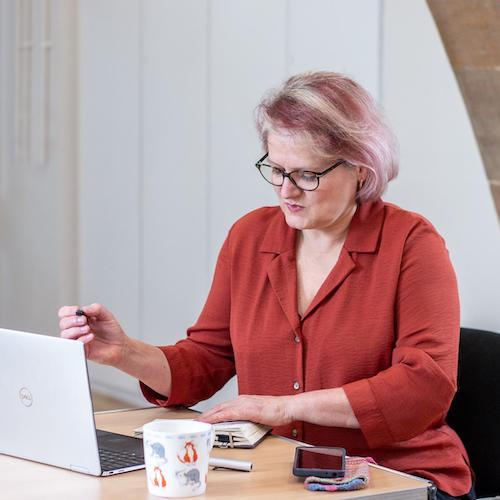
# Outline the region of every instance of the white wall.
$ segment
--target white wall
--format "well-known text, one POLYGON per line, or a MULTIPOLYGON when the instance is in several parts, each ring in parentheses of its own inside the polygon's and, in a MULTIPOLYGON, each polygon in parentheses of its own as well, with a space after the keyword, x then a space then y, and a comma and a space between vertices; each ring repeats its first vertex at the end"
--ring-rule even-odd
POLYGON ((500 290, 500 234, 497 216, 469 118, 455 78, 428 7, 424 1, 401 2, 397 0, 384 0, 383 74, 383 105, 399 139, 401 148, 401 174, 391 186, 386 198, 429 218, 446 240, 458 278, 462 313, 461 324, 472 328, 487 329, 500 332, 499 294, 500 290))
MULTIPOLYGON (((100 301, 112 308, 130 335, 158 344, 172 343, 185 336, 185 329, 196 320, 208 290, 218 250, 232 222, 251 209, 274 202, 273 192, 261 179, 253 165, 260 155, 260 145, 254 128, 253 111, 265 91, 283 81, 288 75, 307 69, 343 69, 364 83, 376 96, 379 91, 380 15, 379 2, 370 0, 342 1, 230 0, 163 2, 129 0, 122 2, 89 0, 80 3, 80 256, 80 302, 100 301), (350 36, 350 25, 358 28, 357 37, 350 36)), ((93 365, 92 371, 95 387, 134 400, 137 396, 137 382, 115 370, 93 365)), ((223 398, 235 393, 234 381, 224 393, 223 398)))
POLYGON ((75 152, 76 98, 74 85, 76 68, 74 55, 76 39, 74 3, 61 0, 49 2, 0 2, 0 9, 0 247, 0 326, 56 335, 58 331, 57 309, 62 302, 76 300, 77 279, 76 214, 76 157, 75 152))
MULTIPOLYGON (((139 142, 141 131, 141 104, 139 100, 141 72, 140 61, 140 11, 137 0, 121 0, 103 2, 91 1, 79 2, 79 122, 79 244, 80 254, 78 271, 79 281, 79 303, 100 302, 105 304, 116 313, 131 336, 140 337, 140 306, 141 302, 139 264, 141 248, 141 146, 139 142)), ((136 393, 136 383, 110 368, 92 363, 89 366, 92 379, 101 381, 111 389, 136 393)))

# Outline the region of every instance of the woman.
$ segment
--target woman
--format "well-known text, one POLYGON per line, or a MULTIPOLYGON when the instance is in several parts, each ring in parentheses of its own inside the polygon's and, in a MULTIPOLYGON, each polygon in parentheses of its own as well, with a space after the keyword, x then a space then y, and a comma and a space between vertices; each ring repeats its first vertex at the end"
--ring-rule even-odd
POLYGON ((278 90, 262 101, 257 110, 258 128, 265 153, 256 165, 264 179, 274 186, 280 206, 257 209, 235 223, 221 249, 210 294, 197 323, 188 330, 187 338, 173 346, 155 347, 126 336, 113 314, 97 303, 83 308, 88 318, 76 315, 76 305, 60 308, 62 336, 84 341, 89 359, 116 367, 139 379, 146 399, 162 406, 183 404, 189 406, 212 395, 237 372, 240 397, 219 405, 200 416, 206 422, 245 419, 272 425, 275 433, 312 444, 344 446, 350 455, 369 455, 382 465, 428 478, 437 483, 442 498, 465 496, 473 486, 466 452, 457 435, 444 422, 456 389, 459 313, 456 281, 443 240, 425 218, 384 202, 379 198, 398 170, 394 139, 367 92, 350 79, 337 73, 319 72, 293 76, 278 90))

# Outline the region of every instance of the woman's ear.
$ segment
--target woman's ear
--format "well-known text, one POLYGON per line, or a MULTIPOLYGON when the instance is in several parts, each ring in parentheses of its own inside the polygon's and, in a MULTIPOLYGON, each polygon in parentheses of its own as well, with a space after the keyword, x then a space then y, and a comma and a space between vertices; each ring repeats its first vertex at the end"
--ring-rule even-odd
POLYGON ((366 168, 361 166, 357 166, 356 169, 356 175, 358 183, 359 184, 357 185, 362 184, 366 181, 367 175, 367 170, 366 168))
POLYGON ((359 192, 363 186, 367 177, 367 169, 363 167, 357 165, 356 169, 357 187, 357 191, 359 192))

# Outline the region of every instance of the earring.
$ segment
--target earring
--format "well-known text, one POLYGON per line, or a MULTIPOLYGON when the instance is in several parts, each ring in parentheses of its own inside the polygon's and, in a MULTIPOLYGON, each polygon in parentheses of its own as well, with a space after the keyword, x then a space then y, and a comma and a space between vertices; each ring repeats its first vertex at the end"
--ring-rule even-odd
POLYGON ((358 181, 358 187, 357 191, 359 192, 362 188, 364 183, 364 180, 360 179, 358 181))

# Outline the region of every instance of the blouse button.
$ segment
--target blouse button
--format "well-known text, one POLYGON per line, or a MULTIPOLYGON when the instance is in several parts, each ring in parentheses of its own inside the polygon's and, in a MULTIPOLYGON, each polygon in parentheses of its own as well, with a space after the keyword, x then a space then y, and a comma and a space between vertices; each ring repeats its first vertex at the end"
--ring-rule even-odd
POLYGON ((300 343, 300 338, 297 334, 294 338, 295 343, 298 343, 296 344, 300 343))
POLYGON ((296 438, 298 434, 298 432, 296 428, 293 428, 291 432, 292 436, 292 437, 296 438))
POLYGON ((296 391, 297 390, 300 388, 300 384, 296 381, 297 382, 294 382, 293 387, 296 391))

